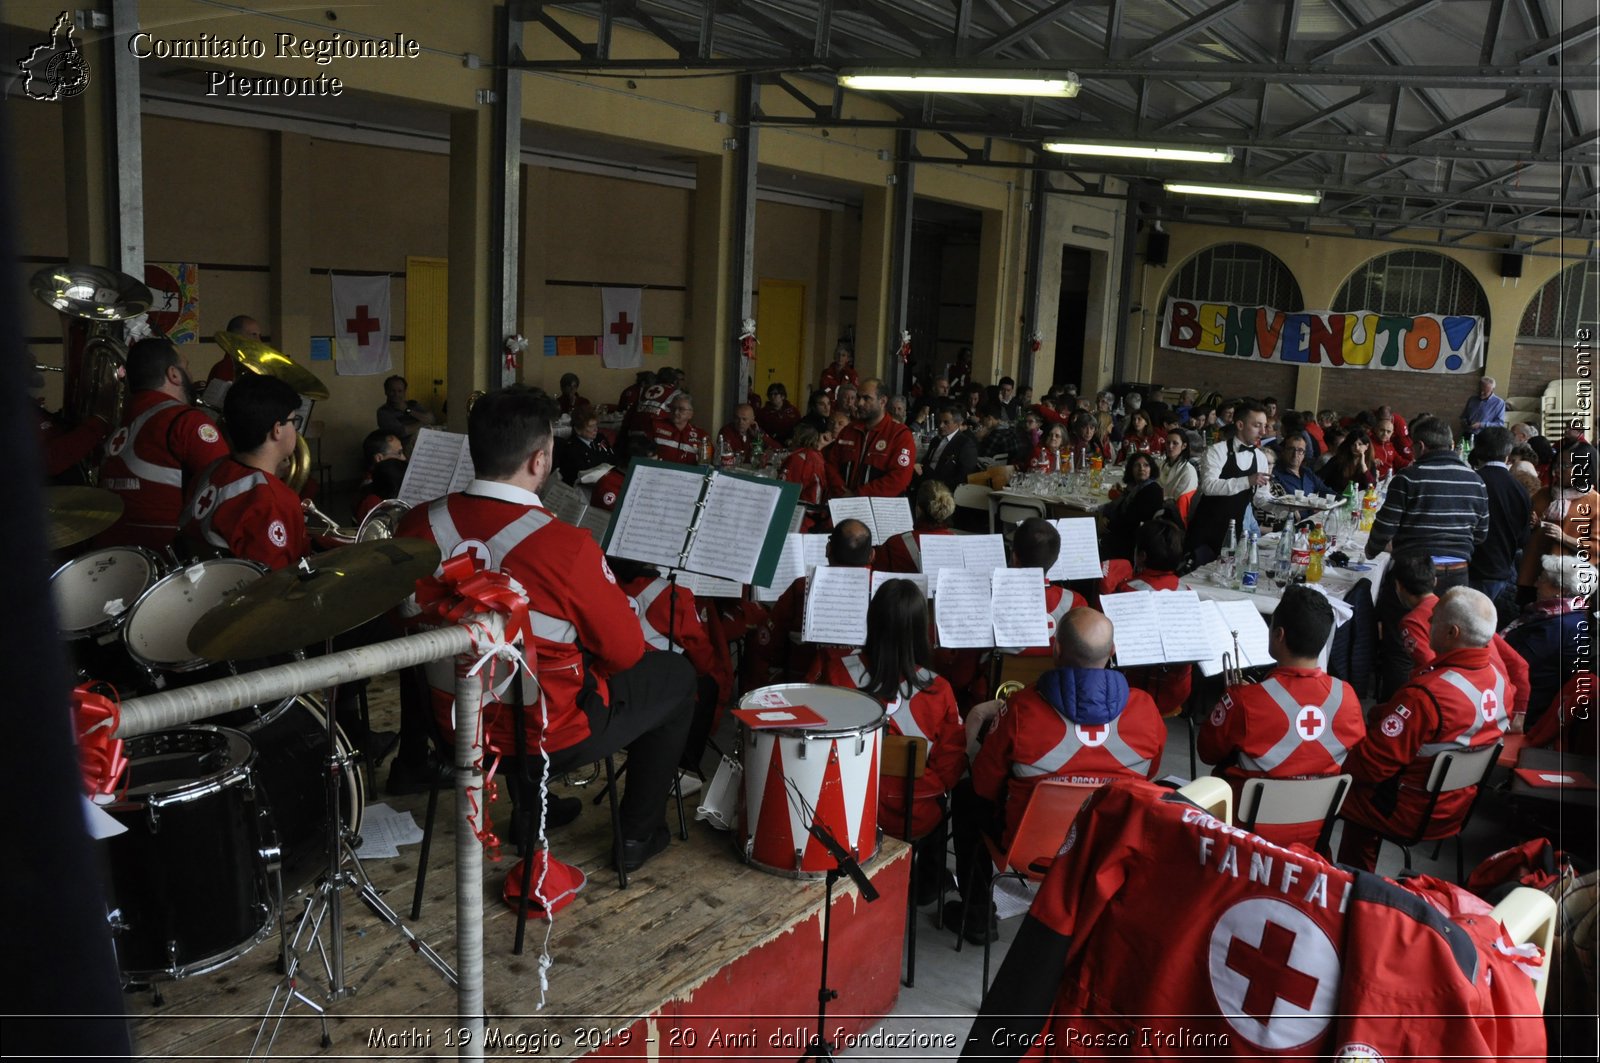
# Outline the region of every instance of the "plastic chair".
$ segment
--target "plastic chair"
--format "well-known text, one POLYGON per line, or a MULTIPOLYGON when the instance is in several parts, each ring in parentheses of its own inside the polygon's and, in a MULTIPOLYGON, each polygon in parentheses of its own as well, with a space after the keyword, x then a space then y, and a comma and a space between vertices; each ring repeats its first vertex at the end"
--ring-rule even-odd
POLYGON ((996 688, 1015 681, 1025 687, 1032 687, 1043 674, 1057 667, 1054 656, 1050 654, 1036 655, 1025 655, 1005 653, 996 653, 997 668, 994 676, 996 688))
POLYGON ((1047 516, 1046 504, 1041 500, 1029 499, 1001 498, 998 502, 995 517, 996 525, 1009 544, 1018 526, 1025 519, 1036 517, 1044 520, 1047 516))
POLYGON ((1331 856, 1328 845, 1335 820, 1353 779, 1349 774, 1311 779, 1273 779, 1255 778, 1244 781, 1240 794, 1237 825, 1254 832, 1258 825, 1300 824, 1320 821, 1321 825, 1314 848, 1320 855, 1331 856))
POLYGON ((1175 791, 1180 795, 1218 819, 1228 823, 1233 823, 1233 796, 1231 788, 1224 780, 1214 777, 1207 777, 1194 780, 1175 791))
MULTIPOLYGON (((1079 783, 1053 778, 1042 780, 1035 785, 1009 848, 1002 852, 994 839, 985 833, 980 841, 997 873, 990 877, 984 900, 984 911, 993 911, 995 880, 1008 877, 1035 883, 1043 880, 1059 854, 1068 831, 1080 808, 1103 783, 1079 783)), ((986 938, 980 996, 988 990, 991 950, 991 943, 986 938)), ((963 926, 967 925, 975 891, 964 885, 963 926)), ((961 951, 963 936, 958 931, 956 950, 961 951)), ((974 860, 983 858, 985 853, 974 853, 974 860)))
MULTIPOLYGON (((916 842, 913 833, 913 806, 916 780, 926 774, 928 743, 924 737, 884 734, 880 756, 880 776, 882 780, 903 779, 904 818, 902 837, 909 842, 916 842)), ((907 900, 906 974, 902 982, 907 988, 914 987, 917 919, 916 897, 917 881, 917 850, 912 844, 907 900)))
POLYGON ((1436 756, 1425 787, 1429 800, 1415 831, 1404 837, 1380 834, 1381 840, 1401 846, 1404 856, 1405 872, 1412 871, 1411 847, 1425 840, 1436 840, 1435 856, 1445 840, 1455 839, 1456 845, 1457 883, 1465 882, 1464 856, 1460 836, 1471 820, 1497 760, 1502 744, 1498 742, 1468 751, 1447 751, 1436 756), (1441 795, 1473 786, 1478 788, 1470 805, 1452 832, 1426 838, 1433 823, 1433 812, 1441 795))
POLYGON ((1196 490, 1192 490, 1179 496, 1173 501, 1177 514, 1186 526, 1193 506, 1196 490))
POLYGON ((1534 989, 1538 1002, 1543 1006, 1550 977, 1558 909, 1557 902, 1543 891, 1524 886, 1515 889, 1494 908, 1490 917, 1500 922, 1515 944, 1532 943, 1543 951, 1545 962, 1544 977, 1534 980, 1534 989))
POLYGON ((953 494, 957 510, 981 511, 982 517, 981 524, 986 527, 991 534, 994 530, 994 519, 990 503, 991 493, 989 488, 980 484, 967 483, 957 485, 953 494))

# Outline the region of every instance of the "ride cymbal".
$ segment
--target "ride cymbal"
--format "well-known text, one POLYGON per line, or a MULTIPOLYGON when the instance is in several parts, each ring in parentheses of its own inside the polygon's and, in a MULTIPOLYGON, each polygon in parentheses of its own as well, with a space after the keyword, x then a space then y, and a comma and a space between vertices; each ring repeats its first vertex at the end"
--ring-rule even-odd
POLYGON ((406 538, 354 544, 309 557, 300 567, 278 570, 243 588, 237 595, 203 615, 190 633, 188 644, 192 653, 211 661, 250 659, 290 652, 349 631, 406 600, 413 592, 418 579, 431 575, 439 565, 440 553, 434 542, 406 538))
POLYGON ((327 400, 330 395, 328 388, 315 374, 294 362, 287 356, 264 342, 224 330, 216 333, 214 339, 231 358, 241 366, 256 374, 274 377, 288 383, 302 396, 316 400, 327 400))
POLYGON ((102 267, 78 264, 64 264, 42 268, 33 274, 30 284, 31 290, 40 301, 67 315, 99 321, 119 321, 134 317, 148 310, 153 301, 153 295, 148 287, 130 275, 102 267))
POLYGON ((56 486, 45 488, 48 548, 52 551, 62 549, 93 537, 116 523, 123 513, 124 501, 119 495, 106 489, 74 486, 56 486))

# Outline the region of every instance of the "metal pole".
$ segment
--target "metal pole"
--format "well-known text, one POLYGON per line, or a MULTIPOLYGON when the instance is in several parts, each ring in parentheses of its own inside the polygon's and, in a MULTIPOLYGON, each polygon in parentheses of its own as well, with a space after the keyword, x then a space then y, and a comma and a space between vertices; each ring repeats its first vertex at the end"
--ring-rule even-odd
POLYGON ((742 322, 754 314, 753 300, 759 127, 754 120, 759 88, 754 77, 742 74, 737 80, 737 98, 734 132, 731 220, 730 225, 731 251, 728 269, 728 313, 731 320, 723 324, 725 335, 729 336, 727 377, 731 390, 722 413, 725 419, 731 419, 734 409, 744 401, 753 384, 753 369, 741 351, 742 322))
POLYGON ((1022 310, 1023 324, 1017 378, 1017 390, 1032 386, 1037 372, 1037 356, 1032 349, 1032 334, 1039 330, 1042 262, 1043 258, 1045 213, 1048 201, 1049 174, 1036 170, 1033 174, 1033 185, 1028 205, 1026 257, 1024 267, 1025 279, 1022 310))
MULTIPOLYGON (((887 308, 890 325, 887 341, 890 352, 899 352, 901 332, 912 328, 909 319, 911 253, 914 227, 915 167, 913 160, 916 147, 916 135, 907 129, 896 134, 896 159, 893 176, 891 272, 887 308)), ((897 353, 892 353, 882 375, 889 394, 904 392, 909 368, 900 362, 897 353)), ((922 353, 933 357, 930 365, 937 363, 937 334, 925 338, 933 349, 922 353)))
POLYGON ((455 760, 457 957, 458 1022, 465 1031, 458 1048, 458 1058, 472 1060, 484 1059, 485 1019, 484 997, 482 847, 473 830, 471 790, 477 789, 479 810, 485 806, 482 774, 477 766, 480 756, 478 737, 481 708, 482 683, 479 675, 458 667, 456 695, 455 760))

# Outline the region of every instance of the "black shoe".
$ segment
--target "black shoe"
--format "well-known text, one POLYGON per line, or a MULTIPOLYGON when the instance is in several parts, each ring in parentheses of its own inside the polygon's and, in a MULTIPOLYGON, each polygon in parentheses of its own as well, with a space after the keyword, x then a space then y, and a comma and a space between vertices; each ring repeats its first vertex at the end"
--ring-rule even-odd
POLYGON ((368 731, 359 743, 362 755, 370 771, 376 771, 398 746, 400 739, 398 732, 392 731, 368 731))
POLYGON ((563 827, 573 822, 581 813, 583 806, 582 799, 575 797, 561 797, 550 791, 547 795, 546 812, 546 828, 551 829, 563 827))
POLYGON ((941 870, 938 875, 923 875, 919 869, 918 880, 916 884, 915 904, 920 907, 935 903, 940 898, 941 878, 947 891, 953 890, 955 883, 954 877, 948 870, 941 870))
POLYGON ((622 855, 623 869, 628 872, 633 872, 639 869, 654 856, 668 848, 671 838, 671 829, 663 822, 655 828, 647 839, 637 841, 624 839, 622 843, 622 855))
POLYGON ((437 784, 443 788, 450 788, 453 783, 453 768, 430 753, 420 766, 397 759, 391 766, 386 787, 387 794, 398 796, 428 792, 437 784))
POLYGON ((970 918, 963 926, 963 902, 959 898, 945 902, 940 925, 945 929, 959 932, 969 942, 978 946, 998 941, 998 922, 995 910, 991 904, 987 920, 983 918, 984 913, 975 907, 970 918))

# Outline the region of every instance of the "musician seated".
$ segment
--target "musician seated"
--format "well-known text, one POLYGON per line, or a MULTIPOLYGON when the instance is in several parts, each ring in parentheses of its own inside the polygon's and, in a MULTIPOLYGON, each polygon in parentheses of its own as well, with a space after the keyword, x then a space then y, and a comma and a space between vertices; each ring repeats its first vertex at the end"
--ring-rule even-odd
POLYGON ((592 488, 590 504, 592 508, 608 511, 614 510, 624 487, 627 471, 633 460, 641 458, 654 458, 656 454, 656 442, 650 435, 640 432, 634 432, 629 435, 616 464, 598 480, 592 488))
MULTIPOLYGON (((1020 523, 1012 539, 1012 568, 1040 568, 1047 574, 1060 557, 1060 534, 1054 525, 1042 518, 1030 517, 1020 523)), ((1028 656, 1055 656, 1055 631, 1062 619, 1070 610, 1086 606, 1087 602, 1081 595, 1059 582, 1052 582, 1045 576, 1045 605, 1051 642, 1049 646, 1002 648, 997 652, 1028 656)))
MULTIPOLYGON (((1351 752, 1345 764, 1355 783, 1340 812, 1344 825, 1338 862, 1374 870, 1382 836, 1411 834, 1420 824, 1428 803, 1425 786, 1437 754, 1453 750, 1466 751, 1498 742, 1509 728, 1506 674, 1494 665, 1489 649, 1497 618, 1493 603, 1481 592, 1459 585, 1441 596, 1430 625, 1430 645, 1437 658, 1431 668, 1413 676, 1372 714, 1379 722, 1351 752)), ((1452 835, 1475 797, 1476 786, 1441 795, 1424 830, 1425 839, 1452 835)))
MULTIPOLYGON (((257 342, 262 342, 262 328, 259 321, 247 315, 237 315, 229 319, 224 330, 257 342)), ((225 352, 211 368, 205 382, 208 386, 211 381, 232 382, 235 378, 237 363, 231 355, 225 352)))
POLYGON ((272 377, 249 374, 234 382, 223 403, 233 449, 229 456, 214 463, 198 479, 185 504, 178 533, 198 557, 225 554, 257 562, 273 570, 293 565, 309 553, 310 545, 300 498, 277 475, 279 468, 294 454, 298 435, 301 398, 291 385, 272 377))
MULTIPOLYGON (((809 580, 802 578, 794 581, 773 605, 766 623, 759 625, 749 638, 747 689, 775 682, 816 682, 830 658, 839 659, 855 651, 857 646, 815 645, 803 641, 805 603, 809 580)), ((830 534, 827 547, 827 563, 833 567, 871 568, 873 553, 870 530, 861 521, 848 519, 838 523, 830 534)))
MULTIPOLYGON (((1131 574, 1126 561, 1112 560, 1105 562, 1106 574, 1101 584, 1112 583, 1111 593, 1179 590, 1180 583, 1175 571, 1184 556, 1183 530, 1174 522, 1159 515, 1139 528, 1136 540, 1134 565, 1131 574)), ((1123 672, 1132 686, 1150 694, 1163 716, 1174 716, 1187 701, 1192 688, 1193 666, 1188 663, 1150 665, 1125 668, 1123 672)))
MULTIPOLYGON (((1305 779, 1340 774, 1349 750, 1367 734, 1359 697, 1347 682, 1330 676, 1318 666, 1319 654, 1334 630, 1334 609, 1323 595, 1306 587, 1289 587, 1271 618, 1268 649, 1277 666, 1262 682, 1229 686, 1198 732, 1197 753, 1234 789, 1236 804, 1242 783, 1250 778, 1305 779)), ((1321 821, 1297 824, 1258 824, 1255 832, 1281 845, 1297 844, 1315 846, 1321 821)))
MULTIPOLYGON (((49 483, 66 486, 79 486, 88 484, 88 463, 98 455, 100 447, 111 433, 111 424, 99 413, 89 413, 75 425, 62 413, 49 412, 44 405, 44 380, 42 374, 35 370, 30 382, 40 450, 45 462, 45 472, 49 483)), ((104 387, 108 395, 97 404, 97 408, 109 410, 117 381, 108 373, 104 387)))
POLYGON ((829 661, 821 678, 827 684, 863 691, 886 708, 888 733, 925 739, 928 744, 926 772, 914 784, 909 837, 907 833, 903 780, 883 780, 878 787, 878 823, 885 831, 917 844, 918 903, 927 903, 936 898, 945 861, 944 801, 967 767, 965 734, 951 686, 927 667, 931 659, 927 600, 915 582, 891 579, 874 595, 868 608, 866 644, 859 652, 829 661))
POLYGON ((807 511, 800 529, 802 533, 809 532, 818 518, 826 487, 827 465, 820 448, 820 435, 809 421, 801 421, 794 425, 789 437, 791 448, 779 472, 780 480, 800 484, 799 503, 807 507, 807 511))
POLYGON ((914 526, 912 531, 901 533, 887 540, 877 548, 874 564, 876 570, 889 572, 917 573, 922 571, 920 544, 924 535, 953 535, 949 525, 955 511, 954 498, 949 488, 937 480, 925 480, 917 490, 913 508, 914 526))
POLYGON ((353 505, 354 518, 359 523, 379 502, 397 497, 407 468, 402 439, 378 428, 366 436, 362 446, 364 477, 356 491, 356 499, 353 505))
MULTIPOLYGON (((1395 559, 1391 565, 1396 596, 1407 611, 1401 621, 1401 641, 1410 656, 1413 676, 1421 674, 1434 663, 1436 656, 1430 644, 1431 621, 1440 599, 1435 592, 1436 574, 1434 562, 1428 554, 1407 554, 1395 559)), ((1498 633, 1491 638, 1489 650, 1494 665, 1507 676, 1507 697, 1511 716, 1515 721, 1528 711, 1532 687, 1529 662, 1498 633)))
MULTIPOLYGON (((1166 737, 1166 727, 1149 695, 1131 688, 1122 674, 1109 666, 1114 646, 1114 626, 1106 616, 1090 609, 1074 609, 1058 625, 1057 668, 1043 674, 1034 686, 1013 696, 1009 702, 991 702, 973 708, 966 723, 969 736, 978 735, 987 719, 995 722, 973 760, 971 777, 953 792, 952 822, 962 891, 984 891, 994 869, 978 846, 983 832, 1009 846, 1035 786, 1044 778, 1060 778, 1089 783, 1120 777, 1151 778, 1158 772, 1166 737)), ((997 938, 994 911, 983 912, 974 904, 970 921, 961 924, 962 905, 959 901, 946 903, 942 922, 977 944, 997 938)))

